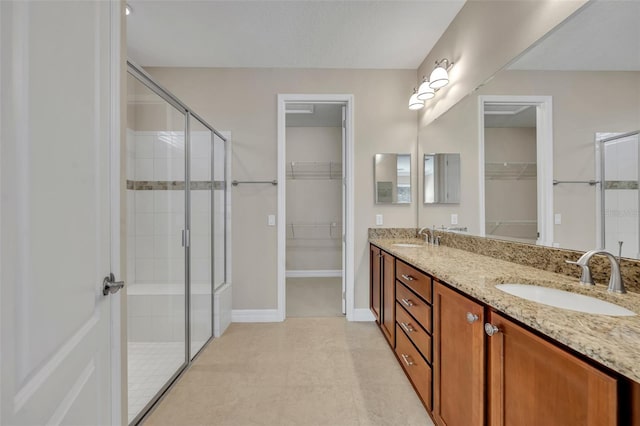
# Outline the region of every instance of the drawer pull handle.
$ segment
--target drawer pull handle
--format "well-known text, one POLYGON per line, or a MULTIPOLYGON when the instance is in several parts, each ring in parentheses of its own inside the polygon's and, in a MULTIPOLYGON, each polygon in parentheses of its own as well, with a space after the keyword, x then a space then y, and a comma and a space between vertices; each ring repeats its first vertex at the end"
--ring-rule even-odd
POLYGON ((413 307, 414 305, 414 304, 411 300, 403 298, 401 301, 405 306, 409 307, 413 307))
POLYGON ((405 354, 401 354, 401 356, 403 360, 407 366, 411 366, 415 364, 414 363, 411 359, 410 356, 405 354))
POLYGON ((470 312, 467 312, 466 317, 467 322, 470 324, 474 323, 475 322, 479 319, 477 315, 470 312))
POLYGON ((414 281, 414 277, 411 276, 406 274, 402 274, 401 277, 408 281, 414 281))
POLYGON ((488 323, 485 323, 485 331, 487 335, 491 337, 492 336, 500 332, 500 329, 496 326, 492 324, 488 323))
POLYGON ((414 332, 415 330, 412 326, 411 324, 402 322, 400 324, 403 329, 408 333, 414 332))

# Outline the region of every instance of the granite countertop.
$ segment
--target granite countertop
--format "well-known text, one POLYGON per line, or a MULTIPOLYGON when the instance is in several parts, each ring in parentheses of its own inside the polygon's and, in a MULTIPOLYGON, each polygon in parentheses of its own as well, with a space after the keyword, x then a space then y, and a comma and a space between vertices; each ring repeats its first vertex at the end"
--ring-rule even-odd
POLYGON ((428 273, 493 308, 619 373, 640 383, 640 316, 619 317, 582 313, 544 305, 514 296, 497 289, 494 285, 504 283, 518 283, 545 286, 587 295, 614 303, 640 314, 640 294, 630 292, 622 295, 608 293, 605 286, 586 287, 579 284, 578 279, 445 246, 401 247, 392 245, 396 243, 410 243, 425 244, 421 239, 382 238, 369 240, 386 251, 428 273))

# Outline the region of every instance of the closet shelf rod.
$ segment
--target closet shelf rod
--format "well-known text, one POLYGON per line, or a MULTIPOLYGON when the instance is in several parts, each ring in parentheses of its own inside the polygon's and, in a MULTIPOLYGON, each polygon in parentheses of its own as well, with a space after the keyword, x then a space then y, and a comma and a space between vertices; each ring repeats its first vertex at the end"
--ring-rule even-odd
POLYGON ((592 186, 600 183, 600 181, 593 180, 583 181, 565 181, 553 180, 553 185, 570 183, 573 184, 588 184, 592 186))
POLYGON ((237 186, 240 184, 271 184, 275 186, 277 185, 277 180, 265 181, 241 181, 233 180, 232 183, 233 186, 237 186))

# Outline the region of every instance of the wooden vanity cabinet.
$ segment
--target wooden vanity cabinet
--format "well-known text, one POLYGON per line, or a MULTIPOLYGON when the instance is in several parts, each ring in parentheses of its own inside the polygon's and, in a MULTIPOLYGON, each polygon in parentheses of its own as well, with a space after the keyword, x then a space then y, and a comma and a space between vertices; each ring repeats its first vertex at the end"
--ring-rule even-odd
POLYGON ((433 289, 434 293, 434 360, 433 364, 434 380, 433 385, 434 391, 433 415, 437 425, 458 426, 480 426, 484 424, 485 416, 485 354, 484 307, 468 298, 438 282, 434 281, 433 289))
POLYGON ((495 312, 489 312, 488 322, 495 332, 487 341, 488 348, 489 412, 488 424, 493 426, 512 425, 533 425, 558 426, 571 425, 600 426, 618 426, 618 380, 557 346, 543 339, 495 312))
POLYGON ((396 354, 402 366, 427 410, 432 412, 432 304, 432 277, 396 258, 396 308, 395 312, 396 320, 396 354))
POLYGON ((382 331, 392 348, 395 348, 395 257, 381 250, 381 256, 382 272, 381 276, 382 300, 382 308, 380 324, 382 331))
POLYGON ((370 309, 374 316, 377 323, 380 324, 381 314, 381 281, 382 283, 381 274, 382 273, 381 266, 381 257, 382 257, 380 248, 370 244, 370 309))
POLYGON ((371 309, 379 320, 380 327, 420 397, 438 426, 578 425, 593 426, 640 426, 640 384, 629 381, 564 348, 559 344, 534 332, 380 249, 371 245, 371 309))

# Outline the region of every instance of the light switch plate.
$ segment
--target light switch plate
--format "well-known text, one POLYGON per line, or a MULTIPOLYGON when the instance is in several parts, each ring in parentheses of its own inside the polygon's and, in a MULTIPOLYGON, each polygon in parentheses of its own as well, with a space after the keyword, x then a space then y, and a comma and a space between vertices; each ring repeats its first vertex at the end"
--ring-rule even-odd
POLYGON ((458 214, 451 214, 451 224, 453 225, 457 225, 458 223, 458 214))
POLYGON ((561 225, 562 221, 561 215, 560 213, 556 213, 555 215, 554 213, 554 224, 557 225, 561 225))
POLYGON ((276 224, 276 219, 275 215, 270 214, 269 216, 268 214, 268 226, 275 226, 276 224))
POLYGON ((381 214, 376 214, 376 225, 383 225, 383 215, 381 214))

